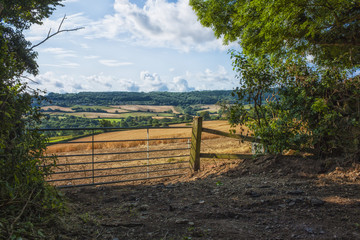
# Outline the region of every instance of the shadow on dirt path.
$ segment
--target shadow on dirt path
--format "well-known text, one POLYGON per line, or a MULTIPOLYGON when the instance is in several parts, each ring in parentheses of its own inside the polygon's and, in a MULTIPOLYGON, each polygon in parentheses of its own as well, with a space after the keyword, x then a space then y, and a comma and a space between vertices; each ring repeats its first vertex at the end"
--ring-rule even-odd
POLYGON ((69 201, 69 212, 66 217, 67 224, 62 224, 54 234, 59 239, 209 239, 360 239, 360 186, 358 166, 354 164, 347 168, 324 169, 324 163, 309 158, 286 157, 266 157, 243 161, 203 161, 202 172, 177 179, 170 179, 163 182, 143 182, 136 185, 128 185, 69 189, 64 192, 69 201))

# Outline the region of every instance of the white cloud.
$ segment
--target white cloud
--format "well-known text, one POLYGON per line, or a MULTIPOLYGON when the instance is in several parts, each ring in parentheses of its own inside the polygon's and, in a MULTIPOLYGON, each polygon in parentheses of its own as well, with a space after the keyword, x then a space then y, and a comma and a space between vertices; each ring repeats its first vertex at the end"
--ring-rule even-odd
POLYGON ((61 67, 76 68, 80 66, 80 64, 71 62, 68 62, 60 64, 61 67))
POLYGON ((161 80, 159 75, 156 73, 154 73, 152 74, 147 71, 141 71, 140 74, 140 79, 141 83, 140 85, 141 89, 146 92, 157 91, 168 91, 169 89, 166 83, 161 80))
POLYGON ((61 3, 63 4, 72 3, 74 2, 78 2, 80 0, 65 0, 61 3))
POLYGON ((80 64, 72 62, 61 62, 63 63, 55 64, 42 64, 42 66, 52 67, 61 68, 76 68, 80 66, 80 64))
POLYGON ((233 81, 233 77, 230 76, 224 67, 220 65, 216 71, 214 71, 210 69, 205 69, 205 71, 196 74, 198 79, 201 81, 208 82, 220 83, 222 82, 224 83, 233 81))
POLYGON ((131 65, 134 63, 128 62, 120 62, 116 60, 109 60, 101 59, 103 60, 99 60, 99 64, 100 63, 106 66, 111 67, 115 67, 126 66, 131 65))
POLYGON ((156 47, 163 47, 174 48, 183 51, 189 51, 193 49, 200 51, 204 51, 216 49, 228 49, 222 45, 222 40, 216 39, 211 29, 205 28, 198 22, 195 14, 189 5, 188 0, 180 0, 175 3, 164 0, 147 0, 143 8, 141 8, 127 0, 115 0, 114 6, 115 14, 111 15, 107 15, 101 20, 91 25, 88 37, 95 38, 108 38, 114 40, 126 37, 132 43, 138 44, 143 46, 156 47))
POLYGON ((42 52, 53 54, 57 57, 60 58, 72 57, 76 57, 76 56, 75 52, 70 50, 66 50, 62 48, 47 48, 39 50, 42 52))
POLYGON ((89 56, 84 56, 84 59, 95 59, 99 58, 99 56, 93 55, 87 55, 89 56))
POLYGON ((216 70, 206 69, 204 71, 200 72, 193 73, 191 72, 187 72, 183 78, 187 79, 190 83, 196 86, 196 90, 221 90, 232 89, 237 84, 237 80, 235 78, 234 73, 228 73, 224 67, 220 65, 219 65, 217 69, 216 70))
POLYGON ((187 80, 179 76, 177 78, 176 76, 173 80, 174 85, 172 87, 172 91, 177 92, 186 92, 195 90, 195 88, 191 87, 189 87, 188 82, 187 80))
MULTIPOLYGON (((199 22, 195 13, 189 5, 189 0, 179 0, 176 2, 169 2, 166 0, 146 0, 144 7, 141 8, 127 0, 115 0, 113 5, 114 13, 106 15, 101 20, 93 20, 81 13, 74 14, 67 17, 63 24, 62 29, 71 29, 79 27, 85 28, 75 32, 59 34, 56 39, 68 34, 77 36, 80 35, 88 39, 100 38, 104 38, 116 41, 124 41, 130 44, 151 47, 162 47, 175 49, 186 52, 193 50, 199 51, 222 50, 228 50, 229 46, 224 46, 221 39, 216 39, 211 29, 203 27, 199 22)), ((26 35, 28 40, 36 42, 46 38, 49 29, 57 30, 62 18, 59 18, 55 20, 45 19, 42 25, 33 25, 26 35)), ((230 46, 231 48, 236 44, 230 46)))
POLYGON ((34 80, 39 83, 37 84, 29 82, 30 85, 38 87, 47 91, 48 92, 56 92, 61 93, 68 92, 91 91, 97 92, 102 91, 132 91, 136 92, 140 90, 140 88, 135 82, 130 79, 124 79, 102 74, 86 76, 76 76, 64 74, 62 75, 55 74, 54 72, 48 72, 38 75, 34 80))
POLYGON ((48 72, 38 75, 34 80, 39 83, 37 84, 30 82, 29 84, 35 87, 46 90, 48 92, 68 92, 91 91, 97 92, 102 91, 125 91, 140 92, 163 91, 184 92, 198 90, 222 90, 231 89, 235 86, 236 79, 228 73, 226 71, 221 65, 215 71, 207 69, 202 72, 193 73, 188 72, 183 76, 177 76, 167 81, 162 80, 159 74, 146 71, 140 71, 140 78, 135 80, 131 79, 126 79, 111 75, 106 75, 102 73, 91 75, 84 75, 76 76, 68 74, 59 75, 53 72, 48 72))

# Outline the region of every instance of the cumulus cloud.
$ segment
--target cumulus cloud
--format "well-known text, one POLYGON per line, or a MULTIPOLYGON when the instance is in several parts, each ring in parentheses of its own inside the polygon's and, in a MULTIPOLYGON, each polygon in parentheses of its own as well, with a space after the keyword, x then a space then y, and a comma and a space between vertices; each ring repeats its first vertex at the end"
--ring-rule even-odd
POLYGON ((63 83, 57 81, 54 83, 55 87, 62 89, 63 87, 64 89, 64 87, 63 83))
POLYGON ((157 73, 153 73, 153 74, 147 71, 141 71, 140 74, 140 81, 141 81, 140 85, 142 89, 144 89, 145 92, 158 91, 167 91, 169 90, 167 84, 161 80, 159 75, 157 73))
POLYGON ((188 51, 194 49, 200 51, 204 51, 212 49, 225 49, 221 40, 215 38, 212 30, 204 27, 198 22, 195 14, 189 5, 188 0, 179 0, 176 2, 169 2, 165 0, 147 0, 143 8, 141 8, 127 0, 115 0, 114 7, 115 13, 112 15, 106 15, 102 20, 98 21, 90 26, 90 33, 87 37, 117 39, 120 37, 127 37, 133 43, 139 44, 143 46, 160 47, 165 47, 174 48, 183 51, 188 51))
POLYGON ((126 66, 131 65, 134 63, 128 62, 120 62, 116 60, 111 60, 101 59, 103 60, 99 60, 99 64, 100 63, 106 66, 111 67, 115 67, 126 66))
POLYGON ((173 79, 173 84, 172 91, 179 92, 183 92, 194 91, 195 89, 196 88, 190 87, 189 86, 188 81, 185 79, 179 76, 173 79))
MULTIPOLYGON (((81 12, 68 16, 61 29, 68 29, 80 27, 86 27, 70 34, 72 35, 80 35, 88 39, 100 38, 104 38, 117 41, 124 41, 130 44, 152 47, 163 47, 175 49, 186 52, 193 50, 200 51, 206 51, 218 49, 225 50, 230 47, 222 44, 222 39, 216 39, 211 29, 203 27, 199 22, 195 13, 189 5, 189 0, 179 0, 176 2, 171 2, 167 0, 146 0, 144 6, 140 7, 129 0, 115 0, 113 5, 114 13, 106 15, 102 18, 98 20, 94 20, 88 17, 81 12)), ((42 25, 34 25, 27 33, 27 39, 35 42, 44 39, 47 35, 49 29, 57 29, 62 19, 62 17, 54 20, 45 19, 42 25)), ((88 48, 84 44, 82 47, 88 48)), ((63 36, 59 34, 58 38, 63 36)))
POLYGON ((81 84, 77 84, 79 83, 75 84, 71 87, 74 89, 79 90, 83 90, 83 86, 82 88, 81 84))
MULTIPOLYGON (((36 86, 48 92, 56 92, 60 93, 67 92, 92 91, 96 92, 103 91, 133 91, 135 92, 140 90, 140 88, 134 81, 101 74, 96 75, 84 76, 76 76, 64 74, 62 75, 55 74, 54 72, 48 72, 36 76, 35 81, 39 82, 41 86, 38 85, 36 86)), ((29 82, 30 85, 35 85, 35 83, 29 82)))
POLYGON ((203 72, 198 74, 199 78, 203 81, 214 82, 227 82, 231 81, 231 79, 224 66, 219 66, 217 70, 218 71, 212 71, 214 70, 207 69, 203 72))
POLYGON ((34 81, 38 82, 38 84, 29 81, 29 84, 49 92, 68 92, 91 91, 97 92, 102 91, 123 91, 140 92, 162 91, 185 92, 199 90, 224 90, 233 89, 237 82, 236 78, 233 75, 233 73, 228 73, 223 66, 218 66, 218 68, 214 70, 209 69, 199 72, 187 72, 183 75, 174 77, 169 79, 169 76, 165 77, 166 81, 162 79, 159 74, 141 70, 139 79, 127 79, 111 75, 106 75, 102 73, 91 75, 84 75, 76 76, 68 74, 56 74, 53 72, 46 72, 35 77, 34 81))
POLYGON ((190 83, 194 85, 196 90, 222 90, 233 89, 234 85, 235 87, 237 83, 237 81, 235 78, 234 73, 228 73, 224 67, 222 66, 218 66, 217 70, 206 69, 203 71, 194 73, 192 72, 187 72, 183 78, 186 79, 190 83))

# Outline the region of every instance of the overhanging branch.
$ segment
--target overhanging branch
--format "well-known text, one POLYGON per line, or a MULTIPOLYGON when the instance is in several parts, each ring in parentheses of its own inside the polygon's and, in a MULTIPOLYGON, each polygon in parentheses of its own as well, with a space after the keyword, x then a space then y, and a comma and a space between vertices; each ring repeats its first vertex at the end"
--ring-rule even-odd
POLYGON ((55 33, 51 34, 51 27, 49 30, 47 37, 40 42, 32 46, 30 49, 31 50, 37 47, 58 34, 64 32, 68 32, 77 31, 83 29, 84 29, 84 27, 80 27, 71 29, 64 29, 62 30, 61 28, 65 19, 66 19, 66 15, 65 14, 60 24, 59 25, 58 29, 55 33))

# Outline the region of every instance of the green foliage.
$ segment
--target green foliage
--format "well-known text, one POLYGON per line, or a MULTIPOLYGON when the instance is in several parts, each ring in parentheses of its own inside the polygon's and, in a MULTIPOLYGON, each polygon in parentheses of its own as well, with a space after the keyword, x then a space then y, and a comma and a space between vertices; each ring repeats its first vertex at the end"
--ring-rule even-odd
POLYGON ((239 41, 243 53, 232 52, 234 70, 238 72, 240 86, 234 93, 238 99, 237 104, 228 106, 230 123, 247 125, 255 136, 259 137, 269 153, 281 153, 287 149, 296 149, 309 151, 319 155, 337 155, 344 154, 359 155, 359 125, 360 119, 359 96, 359 76, 354 76, 360 65, 360 46, 359 42, 360 24, 360 10, 358 1, 338 0, 319 0, 315 1, 299 0, 278 0, 274 1, 256 0, 245 1, 219 0, 190 0, 190 4, 196 12, 201 23, 213 29, 217 37, 223 37, 225 42, 239 41), (245 106, 252 103, 250 109, 245 106))
POLYGON ((34 97, 26 91, 26 86, 17 81, 5 81, 0 84, 1 102, 0 120, 2 124, 0 131, 0 214, 0 235, 4 236, 13 237, 40 238, 37 226, 42 221, 42 217, 48 216, 55 209, 62 209, 62 203, 61 198, 56 191, 45 182, 45 178, 51 171, 49 167, 40 167, 46 163, 49 164, 50 162, 40 157, 44 154, 46 139, 39 132, 26 130, 33 127, 38 123, 40 116, 39 109, 30 107, 34 97))
POLYGON ((107 111, 103 109, 97 108, 89 108, 77 107, 73 107, 72 110, 74 110, 76 112, 96 112, 103 113, 107 113, 107 111))
POLYGON ((61 198, 56 190, 45 182, 45 178, 50 172, 50 167, 42 167, 46 160, 40 157, 44 154, 46 139, 36 131, 29 131, 28 128, 34 128, 40 121, 40 110, 32 107, 34 98, 40 103, 42 99, 36 91, 32 91, 24 84, 20 80, 24 72, 32 74, 37 74, 36 53, 31 48, 31 43, 25 40, 22 31, 29 28, 31 24, 40 23, 43 18, 49 16, 60 0, 31 0, 27 1, 1 0, 0 5, 0 104, 0 120, 1 124, 0 133, 0 237, 7 239, 40 239, 45 237, 39 226, 44 225, 51 215, 59 211, 54 211, 62 208, 61 198))
POLYGON ((281 102, 283 109, 287 109, 289 115, 299 120, 302 124, 301 128, 303 132, 302 140, 306 139, 309 146, 313 147, 316 154, 323 155, 359 154, 360 150, 360 146, 359 142, 360 138, 360 76, 349 78, 349 72, 334 68, 309 69, 311 68, 304 66, 302 71, 297 70, 293 75, 297 75, 298 79, 280 91, 283 98, 281 102))
POLYGON ((259 59, 255 58, 248 58, 241 54, 233 53, 235 71, 239 73, 240 84, 244 87, 236 89, 235 93, 238 97, 238 102, 230 107, 230 120, 233 125, 242 124, 250 128, 256 137, 260 137, 267 151, 271 153, 281 153, 285 150, 292 149, 309 151, 321 156, 348 154, 353 155, 359 154, 360 148, 359 142, 360 136, 359 126, 360 118, 360 85, 359 76, 349 79, 350 72, 335 68, 323 68, 309 67, 307 63, 299 59, 295 61, 290 61, 276 67, 266 58, 259 59), (255 102, 249 109, 245 108, 247 102, 255 102), (272 92, 271 98, 267 93, 272 92))
POLYGON ((199 116, 203 118, 203 120, 210 120, 211 119, 209 111, 202 111, 204 112, 200 112, 199 115, 199 116))
MULTIPOLYGON (((191 92, 151 92, 147 93, 141 92, 92 92, 70 93, 64 94, 50 93, 46 96, 53 105, 72 107, 74 103, 87 106, 102 105, 102 106, 126 104, 155 105, 167 105, 188 107, 189 105, 202 104, 214 104, 222 100, 234 101, 231 95, 231 91, 195 91, 191 92)), ((93 109, 88 111, 94 111, 93 109)))
POLYGON ((240 40, 240 44, 243 49, 243 54, 252 55, 259 58, 265 55, 274 55, 277 61, 281 58, 294 54, 299 56, 312 55, 316 64, 326 66, 333 64, 349 67, 360 66, 360 47, 359 40, 360 26, 359 22, 360 10, 358 1, 342 0, 319 0, 315 1, 301 0, 277 0, 273 1, 261 0, 252 0, 248 1, 242 0, 190 0, 190 4, 196 12, 199 19, 202 24, 213 29, 217 37, 223 36, 226 43, 240 40))

